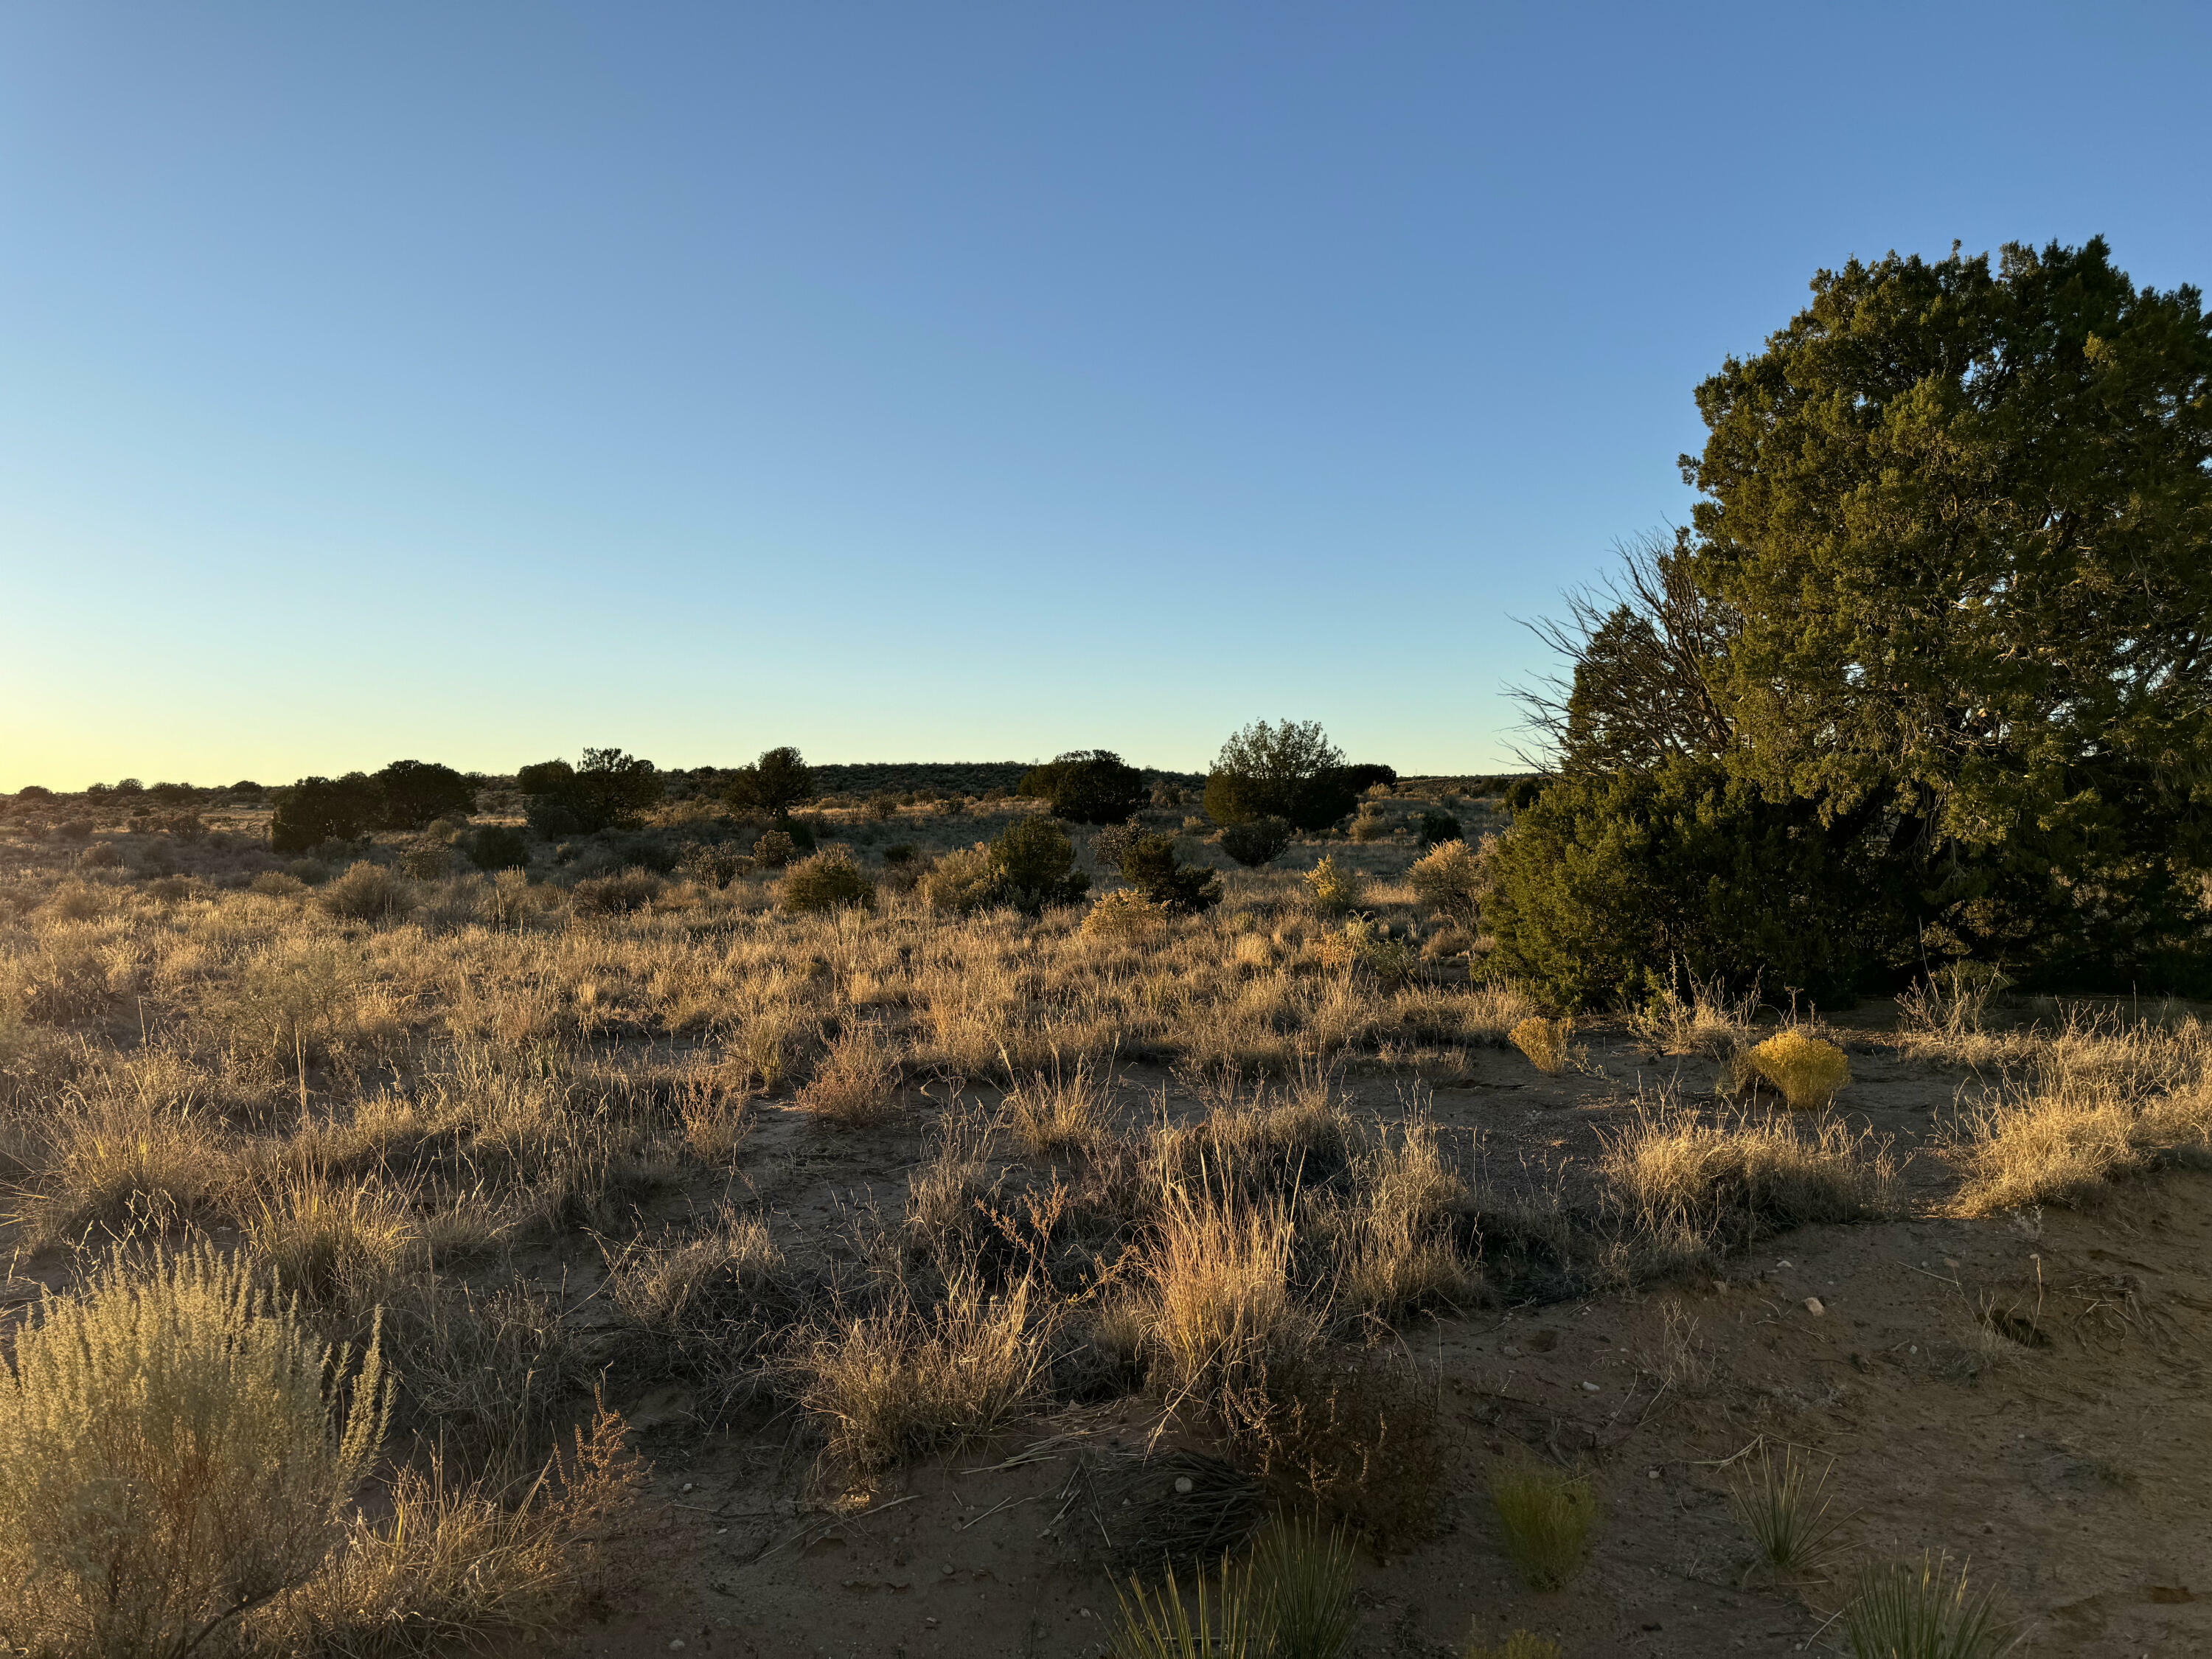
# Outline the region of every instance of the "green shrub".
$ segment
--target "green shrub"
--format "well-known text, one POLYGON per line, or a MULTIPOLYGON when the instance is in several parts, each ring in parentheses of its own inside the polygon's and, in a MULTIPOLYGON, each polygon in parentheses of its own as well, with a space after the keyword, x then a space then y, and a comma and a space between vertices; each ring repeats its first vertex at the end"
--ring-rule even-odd
POLYGON ((719 890, 726 887, 750 869, 753 864, 733 846, 722 843, 691 842, 684 847, 676 861, 676 870, 689 880, 719 890))
POLYGON ((795 837, 785 830, 770 830, 756 841, 752 856, 757 865, 765 869, 781 869, 792 862, 798 851, 795 837))
POLYGON ((1073 872, 1074 851, 1071 841, 1060 826, 1049 817, 1034 817, 1012 823, 991 843, 991 857, 998 872, 1004 901, 1032 915, 1048 908, 1079 902, 1091 884, 1088 875, 1073 872))
POLYGON ((649 904, 662 891, 662 883, 657 873, 638 869, 629 869, 613 873, 580 880, 572 890, 572 902, 580 914, 619 915, 635 911, 649 904))
POLYGON ((662 799, 663 783, 653 763, 616 749, 586 749, 578 766, 557 759, 523 767, 517 775, 517 787, 526 799, 526 813, 532 828, 549 838, 592 833, 606 829, 634 825, 643 809, 662 799))
POLYGON ((317 776, 304 778, 288 788, 276 790, 270 830, 270 848, 276 852, 306 852, 326 841, 353 841, 380 822, 383 809, 380 792, 367 775, 356 772, 335 780, 317 776))
POLYGON ((1464 838, 1463 828, 1459 819, 1447 811, 1424 811, 1418 821, 1418 841, 1425 849, 1445 843, 1463 842, 1464 838))
POLYGON ((848 907, 872 909, 876 898, 875 883, 853 863, 848 853, 839 847, 810 855, 792 867, 780 886, 780 901, 784 910, 801 914, 821 913, 848 907))
POLYGON ((1848 992, 1865 964, 1879 886, 1836 851, 1810 805, 1765 804, 1753 787, 1717 763, 1678 758, 1651 773, 1556 781, 1519 812, 1496 847, 1486 918, 1498 939, 1497 968, 1563 1007, 1643 999, 1674 984, 1677 974, 1741 988, 1761 978, 1825 1000, 1848 992))
POLYGON ((1224 852, 1242 866, 1256 868, 1271 863, 1288 848, 1294 832, 1288 821, 1279 817, 1267 816, 1228 825, 1221 833, 1220 843, 1224 852))
POLYGON ((389 763, 370 777, 380 798, 379 823, 392 830, 420 830, 441 817, 465 817, 474 808, 477 790, 460 773, 440 763, 404 760, 389 763))
POLYGON ((754 763, 738 770, 725 787, 722 798, 735 811, 764 811, 780 820, 787 817, 792 808, 815 796, 815 777, 797 747, 781 746, 764 751, 754 763))
POLYGON ((1120 867, 1122 878, 1148 899, 1172 915, 1198 914, 1220 902, 1222 890, 1218 873, 1209 868, 1185 864, 1177 859, 1172 837, 1153 834, 1139 836, 1124 853, 1120 867))
POLYGON ((1993 1590, 1970 1590, 1966 1568, 1953 1569, 1948 1555, 1928 1553, 1918 1564, 1897 1564, 1868 1568, 1860 1574, 1854 1595, 1841 1613, 1844 1639, 1852 1659, 1995 1659, 2011 1645, 1997 1613, 1993 1590))
POLYGON ((1110 750, 1072 750, 1025 774, 1019 787, 1020 794, 1048 801, 1053 816, 1067 822, 1087 824, 1111 824, 1125 819, 1149 801, 1150 790, 1140 770, 1126 763, 1110 750))
POLYGON ((1328 828, 1352 812, 1364 784, 1355 784, 1341 755, 1316 722, 1282 721, 1272 726, 1263 719, 1233 734, 1224 745, 1206 782, 1205 802, 1208 815, 1224 825, 1267 816, 1281 817, 1300 830, 1316 830, 1328 828))
POLYGON ((476 830, 468 841, 466 851, 469 860, 476 868, 488 872, 526 866, 528 858, 528 842, 522 831, 507 825, 489 825, 476 830))
POLYGON ((358 1364, 316 1340, 304 1323, 237 1265, 198 1251, 133 1271, 118 1253, 76 1297, 47 1297, 15 1332, 11 1360, 0 1372, 0 1638, 11 1648, 61 1659, 181 1659, 246 1613, 310 1579, 339 1540, 350 1498, 377 1456, 390 1398, 374 1335, 358 1364))

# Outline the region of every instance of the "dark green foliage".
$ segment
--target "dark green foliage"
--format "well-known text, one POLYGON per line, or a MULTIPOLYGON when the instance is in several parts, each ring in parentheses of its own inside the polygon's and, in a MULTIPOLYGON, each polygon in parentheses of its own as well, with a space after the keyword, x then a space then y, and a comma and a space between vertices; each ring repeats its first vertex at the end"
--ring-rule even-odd
POLYGON ((916 856, 916 848, 912 843, 894 843, 883 848, 881 854, 882 861, 888 866, 897 867, 911 864, 916 856))
POLYGON ((1531 775, 1516 778, 1506 788, 1501 797, 1502 803, 1509 811, 1517 814, 1536 803, 1552 780, 1545 776, 1531 775))
POLYGON ((486 871, 520 867, 527 863, 528 849, 526 839, 521 831, 507 825, 489 825, 476 830, 465 842, 466 856, 475 867, 486 871))
POLYGON ((1425 849, 1447 842, 1464 840, 1463 826, 1455 816, 1443 811, 1431 811, 1422 813, 1418 823, 1418 836, 1419 845, 1425 849))
POLYGON ((1352 812, 1359 792, 1350 784, 1342 756, 1316 722, 1255 721, 1226 741, 1206 785, 1206 811, 1217 822, 1227 825, 1268 816, 1283 817, 1299 830, 1316 830, 1328 828, 1352 812))
POLYGON ((405 760, 392 762, 371 776, 382 798, 380 828, 417 831, 440 817, 465 817, 475 808, 476 787, 459 773, 443 764, 405 760))
POLYGON ((1120 823, 1149 801, 1151 790, 1143 772, 1126 763, 1111 750, 1073 750, 1030 771, 1020 781, 1019 793, 1048 801, 1055 817, 1075 823, 1103 824, 1120 823))
POLYGON ((586 749, 580 766, 556 760, 525 766, 517 775, 517 788, 526 798, 526 813, 532 828, 549 839, 634 825, 641 810, 662 799, 662 781, 651 763, 617 749, 586 749))
POLYGON ((1123 854, 1120 867, 1122 878, 1154 902, 1159 903, 1173 914, 1197 914, 1212 907, 1223 897, 1218 873, 1207 867, 1184 864, 1176 858, 1173 838, 1164 835, 1145 835, 1135 839, 1123 854))
POLYGON ((1881 939, 1886 897, 1847 837, 1840 841, 1807 802, 1774 802, 1720 763, 1680 758, 1649 773, 1621 772, 1608 779, 1560 779, 1522 811, 1495 853, 1496 885, 1484 914, 1499 944, 1491 961, 1562 1009, 1639 1000, 1685 975, 1741 986, 1759 979, 1771 991, 1795 989, 1826 1001, 1847 995, 1881 939))
POLYGON ((50 801, 54 799, 53 792, 46 787, 33 784, 24 786, 16 792, 16 799, 21 800, 50 801))
POLYGON ((356 771, 335 780, 320 776, 304 778, 287 788, 276 791, 270 831, 271 850, 278 852, 305 852, 329 840, 347 841, 356 839, 375 825, 382 813, 382 795, 368 775, 356 771))
POLYGON ((1228 825, 1221 833, 1220 845, 1230 856, 1246 867, 1259 867, 1272 862, 1287 848, 1293 836, 1292 826, 1282 817, 1268 816, 1228 825))
POLYGON ((1344 767, 1341 780, 1345 786, 1358 794, 1364 794, 1367 790, 1378 785, 1396 785, 1400 776, 1391 766, 1377 763, 1359 763, 1344 767))
POLYGON ((812 772, 796 747, 781 746, 764 751, 753 764, 738 770, 723 789, 725 801, 735 810, 764 811, 779 819, 786 818, 793 806, 813 798, 816 787, 812 772))
POLYGON ((1073 872, 1074 849, 1062 826, 1049 817, 1032 816, 1012 824, 990 843, 991 858, 996 869, 1002 901, 1034 916, 1047 908, 1078 902, 1091 884, 1088 875, 1073 872))
POLYGON ((1702 491, 1689 557, 1698 588, 1737 619, 1716 675, 1735 727, 1730 761, 1773 799, 1806 802, 1869 837, 1906 902, 1892 947, 1996 962, 2029 982, 2176 989, 2203 979, 2212 954, 2200 883, 2212 860, 2212 324, 2195 289, 2138 289, 2094 240, 2078 249, 2007 246, 1995 272, 1986 257, 1890 258, 1817 276, 1812 302, 1749 360, 1730 360, 1698 390, 1710 441, 1685 469, 1702 491))

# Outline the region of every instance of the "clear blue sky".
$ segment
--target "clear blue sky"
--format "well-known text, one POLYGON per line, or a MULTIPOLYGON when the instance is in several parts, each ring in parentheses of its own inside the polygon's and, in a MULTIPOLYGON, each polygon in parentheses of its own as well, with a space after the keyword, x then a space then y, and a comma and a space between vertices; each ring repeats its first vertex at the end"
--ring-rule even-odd
POLYGON ((489 769, 611 743, 671 766, 735 762, 786 741, 819 760, 1024 758, 1102 744, 1147 764, 1196 767, 1251 716, 1320 718, 1356 758, 1457 771, 1501 763, 1514 717, 1500 688, 1540 662, 1514 621, 1601 570, 1613 539, 1686 514, 1675 456, 1700 441, 1692 386, 1796 310, 1815 268, 1858 254, 2105 235, 2138 282, 2212 281, 2212 9, 2199 6, 1546 6, 1284 4, 111 4, 66 0, 0 9, 0 788, 139 777, 275 781, 412 757, 489 769))

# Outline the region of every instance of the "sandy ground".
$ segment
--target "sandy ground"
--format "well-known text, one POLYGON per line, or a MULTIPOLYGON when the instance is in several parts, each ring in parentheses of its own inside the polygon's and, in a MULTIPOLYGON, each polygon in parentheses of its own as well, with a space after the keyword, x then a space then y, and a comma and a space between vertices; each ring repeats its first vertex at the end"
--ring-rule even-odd
MULTIPOLYGON (((1570 1656, 1783 1653, 1820 1647, 1853 1565, 1946 1549, 1997 1585, 2032 1653, 2125 1656, 2212 1651, 2212 1485, 2203 1464, 2212 1431, 2204 1370, 2212 1319, 2212 1177, 2177 1172, 2120 1188, 2101 1210, 1969 1220, 1933 1215, 1954 1176, 1922 1144, 1972 1078, 1904 1060, 1869 1033, 1844 1103, 1855 1121, 1895 1138, 1919 1219, 1866 1226, 1808 1228, 1763 1242, 1714 1279, 1553 1303, 1507 1286, 1486 1309, 1408 1326, 1401 1340, 1437 1391, 1447 1422, 1449 1498, 1435 1535, 1389 1558, 1362 1555, 1360 1654, 1454 1654, 1472 1626, 1493 1639, 1518 1626, 1555 1637, 1570 1656), (1729 1464, 1763 1443, 1827 1461, 1848 1550, 1834 1574, 1784 1584, 1762 1579, 1726 1500, 1729 1464), (1498 1457, 1527 1451, 1590 1473, 1602 1506, 1589 1565, 1564 1593, 1524 1590, 1501 1553, 1485 1480, 1498 1457)), ((1143 1400, 1072 1409, 850 1493, 824 1489, 792 1424, 702 1436, 687 1425, 685 1397, 662 1392, 630 1407, 655 1465, 651 1534, 615 1617, 574 1634, 578 1655, 1072 1656, 1106 1652, 1116 1595, 1066 1498, 1086 1460, 1175 1449, 1143 1400)), ((1401 1076, 1354 1081, 1362 1109, 1387 1115, 1424 1105, 1491 1180, 1567 1181, 1610 1126, 1662 1086, 1692 1098, 1711 1085, 1708 1061, 1640 1060, 1625 1039, 1596 1036, 1587 1074, 1548 1079, 1510 1052, 1477 1054, 1465 1075, 1415 1097, 1401 1076)), ((932 1103, 917 1101, 916 1124, 854 1137, 768 1107, 738 1177, 777 1217, 776 1231, 830 1241, 859 1208, 896 1214, 932 1103)), ((1135 1072, 1122 1085, 1132 1115, 1194 1105, 1166 1076, 1135 1072)), ((718 1193, 673 1197, 668 1214, 712 1207, 718 1193)))

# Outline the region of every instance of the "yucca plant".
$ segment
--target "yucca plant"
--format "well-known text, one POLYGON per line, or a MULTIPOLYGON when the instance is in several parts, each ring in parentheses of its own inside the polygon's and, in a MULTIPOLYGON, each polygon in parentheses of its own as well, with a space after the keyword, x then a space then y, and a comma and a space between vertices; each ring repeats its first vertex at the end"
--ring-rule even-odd
POLYGON ((1186 1600, 1170 1568, 1158 1588, 1150 1589, 1133 1577, 1128 1591, 1120 1595, 1121 1621, 1111 1650, 1115 1659, 1270 1659, 1273 1650, 1269 1630, 1261 1619, 1251 1561, 1238 1563, 1224 1558, 1210 1587, 1206 1574, 1199 1575, 1194 1596, 1186 1600))
POLYGON ((1814 1473, 1795 1448, 1786 1448, 1778 1463, 1762 1443, 1755 1462, 1747 1460, 1730 1474, 1730 1511, 1758 1547, 1761 1563, 1777 1573, 1804 1573, 1815 1571, 1834 1554, 1837 1534, 1844 1517, 1831 1515, 1832 1501, 1825 1491, 1832 1463, 1814 1473))
POLYGON ((1272 1640, 1271 1659, 1338 1659, 1347 1649, 1357 1621, 1352 1601, 1355 1571, 1354 1547, 1342 1528, 1325 1531, 1312 1519, 1279 1520, 1258 1546, 1254 1564, 1261 1620, 1272 1640))
POLYGON ((1966 1563, 1954 1570, 1948 1553, 1928 1552, 1918 1563, 1896 1563, 1869 1567, 1861 1575, 1856 1592, 1840 1615, 1845 1644, 1854 1659, 1995 1659, 2017 1644, 1998 1616, 1994 1590, 1970 1589, 1966 1563))

